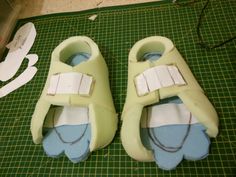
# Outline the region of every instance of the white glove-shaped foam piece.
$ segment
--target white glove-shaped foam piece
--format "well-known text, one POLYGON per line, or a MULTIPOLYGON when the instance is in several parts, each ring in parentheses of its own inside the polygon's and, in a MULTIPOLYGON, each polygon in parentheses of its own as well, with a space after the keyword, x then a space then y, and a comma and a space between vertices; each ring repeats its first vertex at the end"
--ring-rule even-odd
POLYGON ((4 61, 0 63, 0 81, 6 81, 12 78, 16 73, 20 67, 24 59, 27 55, 31 48, 34 42, 36 35, 36 30, 33 23, 29 22, 21 27, 16 33, 12 42, 10 42, 7 46, 8 49, 9 47, 9 51, 4 61))
POLYGON ((19 76, 12 81, 1 88, 0 89, 0 98, 5 96, 17 89, 29 82, 32 78, 33 78, 37 71, 37 68, 34 66, 33 66, 38 60, 38 56, 35 54, 31 54, 26 56, 26 59, 27 57, 29 61, 28 66, 19 76))

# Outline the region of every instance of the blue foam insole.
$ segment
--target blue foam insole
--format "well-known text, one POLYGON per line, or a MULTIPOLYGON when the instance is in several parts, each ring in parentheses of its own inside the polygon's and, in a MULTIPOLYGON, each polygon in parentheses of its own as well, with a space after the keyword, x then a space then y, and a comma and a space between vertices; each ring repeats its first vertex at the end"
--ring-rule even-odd
MULTIPOLYGON (((46 135, 44 136, 43 143, 43 147, 46 154, 51 157, 57 157, 65 153, 68 158, 73 162, 76 163, 81 161, 86 160, 90 153, 89 146, 91 138, 91 128, 90 124, 86 125, 87 124, 83 124, 81 125, 65 125, 61 126, 54 128, 48 129, 46 135), (72 142, 79 138, 84 132, 84 134, 81 139, 77 142, 73 144, 69 143, 63 143, 56 132, 57 129, 63 140, 64 141, 68 142, 72 142), (87 125, 87 130, 86 128, 87 125), (86 130, 85 132, 83 131, 86 130)), ((87 61, 90 56, 90 54, 84 53, 79 53, 74 55, 67 60, 67 64, 74 66, 84 61, 87 61)))
POLYGON ((145 60, 154 61, 159 59, 162 55, 160 52, 148 52, 150 53, 146 53, 143 55, 141 60, 144 61, 145 60))
MULTIPOLYGON (((175 124, 157 127, 151 128, 141 128, 140 133, 141 138, 142 142, 146 148, 153 151, 155 160, 157 165, 161 168, 166 170, 170 170, 175 168, 183 159, 194 160, 198 160, 203 158, 207 156, 208 154, 210 142, 208 135, 205 133, 206 129, 201 123, 191 124, 190 130, 185 141, 184 142, 182 147, 178 151, 174 152, 169 152, 159 147, 155 144, 150 136, 150 131, 157 139, 157 140, 167 147, 179 147, 186 134, 189 125, 185 124, 181 124, 179 125, 175 124)), ((156 104, 157 106, 162 104, 171 103, 179 104, 183 102, 177 97, 173 97, 171 98, 165 99, 156 104)), ((155 58, 152 52, 151 58, 155 58)), ((148 56, 147 54, 144 55, 148 56)))
POLYGON ((91 54, 83 52, 79 52, 81 53, 77 53, 69 57, 67 61, 65 62, 68 64, 72 66, 74 66, 80 64, 82 62, 86 61, 90 58, 91 54))

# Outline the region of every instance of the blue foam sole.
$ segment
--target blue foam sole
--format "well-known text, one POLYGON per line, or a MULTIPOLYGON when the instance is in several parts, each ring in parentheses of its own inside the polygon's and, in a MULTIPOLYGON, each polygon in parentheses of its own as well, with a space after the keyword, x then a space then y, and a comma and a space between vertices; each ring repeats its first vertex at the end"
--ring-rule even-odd
POLYGON ((60 126, 55 129, 56 128, 49 129, 48 133, 46 135, 43 140, 43 148, 45 152, 49 157, 53 157, 55 158, 61 156, 62 154, 66 154, 66 155, 72 162, 76 163, 84 160, 89 156, 90 152, 89 147, 91 136, 91 129, 90 125, 82 124, 84 125, 66 125, 60 126), (68 142, 72 142, 82 136, 82 138, 77 142, 73 144, 71 143, 65 143, 61 140, 56 132, 56 130, 58 131, 64 141, 68 142))
MULTIPOLYGON (((205 134, 205 129, 200 123, 191 125, 191 127, 187 137, 181 149, 176 152, 168 152, 157 146, 149 137, 148 128, 141 128, 141 138, 142 142, 146 148, 153 151, 156 163, 159 167, 166 170, 170 170, 175 168, 181 162, 183 158, 189 160, 200 160, 208 155, 210 142, 209 137, 205 134)), ((151 128, 151 131, 157 138, 161 143, 168 147, 179 147, 181 142, 185 136, 188 125, 169 125, 155 128, 151 128)))
MULTIPOLYGON (((141 128, 140 132, 141 140, 144 146, 149 150, 153 151, 156 164, 161 168, 165 170, 170 170, 175 168, 183 159, 192 160, 199 160, 206 157, 209 152, 210 140, 208 136, 205 132, 206 130, 204 126, 199 123, 195 123, 197 124, 192 124, 189 131, 186 139, 183 144, 181 144, 186 134, 189 125, 175 125, 175 124, 157 127, 151 128, 141 128), (180 149, 176 149, 176 153, 175 151, 170 152, 170 148, 163 148, 162 144, 166 147, 181 147, 180 149), (153 136, 155 136, 158 141, 161 142, 162 146, 156 142, 154 144, 153 136), (149 135, 151 131, 152 135, 149 135)), ((152 52, 144 54, 143 59, 152 61, 157 60, 161 57, 161 54, 157 52, 152 52)), ((170 103, 179 104, 183 102, 177 97, 172 97, 162 100, 156 104, 157 106, 163 104, 170 103)))

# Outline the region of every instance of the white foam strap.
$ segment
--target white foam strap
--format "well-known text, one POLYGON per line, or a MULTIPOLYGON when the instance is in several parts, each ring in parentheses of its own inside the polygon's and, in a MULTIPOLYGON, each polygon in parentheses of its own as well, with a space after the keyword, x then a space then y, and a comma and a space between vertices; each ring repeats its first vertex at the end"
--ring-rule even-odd
POLYGON ((92 77, 85 74, 80 73, 76 72, 71 72, 67 73, 62 73, 51 76, 50 83, 47 92, 47 94, 53 95, 58 94, 72 94, 87 95, 87 97, 90 93, 93 81, 93 79, 92 77))
POLYGON ((142 96, 150 92, 156 91, 157 90, 161 88, 167 87, 175 85, 184 85, 186 84, 182 76, 176 66, 172 65, 162 65, 154 67, 153 67, 146 70, 142 73, 137 76, 136 76, 135 80, 136 90, 138 95, 141 96, 142 96))
POLYGON ((65 125, 78 125, 85 124, 89 123, 89 111, 87 107, 75 107, 65 106, 63 107, 59 107, 50 109, 47 115, 45 120, 44 127, 47 127, 50 128, 65 125))
POLYGON ((141 127, 144 128, 150 127, 150 128, 163 126, 167 125, 186 124, 193 124, 198 123, 197 119, 190 113, 184 104, 179 104, 167 103, 169 104, 156 105, 148 108, 145 116, 144 114, 141 120, 141 127), (189 122, 190 118, 191 116, 191 122, 189 122))

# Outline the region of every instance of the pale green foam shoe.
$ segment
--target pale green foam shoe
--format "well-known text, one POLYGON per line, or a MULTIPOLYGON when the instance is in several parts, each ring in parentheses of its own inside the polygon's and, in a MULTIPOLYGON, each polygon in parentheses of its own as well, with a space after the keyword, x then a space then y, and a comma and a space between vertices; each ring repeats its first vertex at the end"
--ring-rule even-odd
MULTIPOLYGON (((162 111, 160 106, 152 109, 157 111, 150 113, 152 117, 155 117, 155 112, 162 112, 167 115, 160 114, 158 115, 168 118, 169 114, 170 122, 166 119, 160 120, 151 119, 147 124, 154 124, 150 127, 161 126, 165 126, 173 124, 191 124, 187 121, 191 118, 186 118, 179 116, 185 114, 188 109, 187 117, 192 117, 192 123, 198 123, 204 126, 206 130, 206 134, 210 137, 216 137, 218 133, 218 117, 214 108, 205 95, 203 90, 197 82, 188 66, 172 42, 172 41, 165 37, 157 36, 152 36, 139 41, 133 46, 129 54, 128 67, 128 78, 127 95, 122 114, 121 140, 124 148, 129 156, 139 161, 155 161, 154 153, 150 150, 146 148, 142 142, 140 128, 147 126, 143 124, 143 115, 161 100, 177 96, 180 99, 184 106, 181 114, 181 110, 175 110, 163 111, 164 109, 168 110, 165 104, 162 111), (154 56, 160 56, 157 60, 154 56), (143 59, 148 56, 149 60, 143 59)), ((169 108, 173 107, 173 103, 169 108)))
MULTIPOLYGON (((97 149, 103 148, 111 142, 115 134, 117 127, 117 116, 115 110, 109 85, 108 70, 105 62, 101 54, 97 45, 90 38, 83 36, 74 36, 64 41, 55 48, 51 56, 51 63, 46 83, 34 111, 31 122, 31 131, 34 143, 38 144, 41 143, 44 138, 42 132, 44 126, 54 128, 57 126, 86 124, 89 123, 91 128, 91 136, 89 146, 89 151, 91 152, 97 149), (67 60, 78 53, 82 54, 85 53, 90 56, 88 60, 81 62, 77 65, 71 66, 67 64, 67 60), (57 121, 50 125, 50 121, 46 121, 45 117, 50 117, 56 107, 59 112, 54 118, 57 117, 57 121)), ((63 141, 63 137, 59 138, 63 141)))

